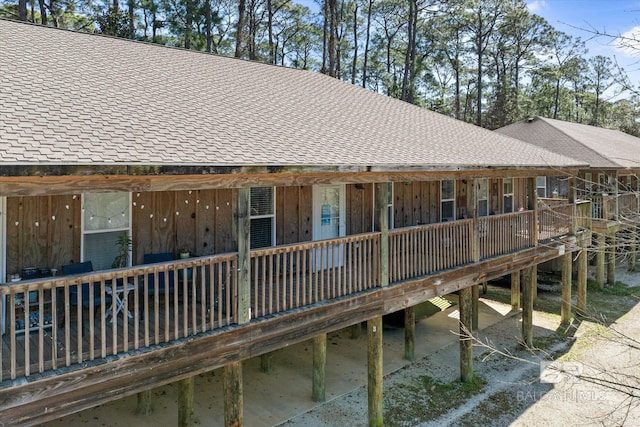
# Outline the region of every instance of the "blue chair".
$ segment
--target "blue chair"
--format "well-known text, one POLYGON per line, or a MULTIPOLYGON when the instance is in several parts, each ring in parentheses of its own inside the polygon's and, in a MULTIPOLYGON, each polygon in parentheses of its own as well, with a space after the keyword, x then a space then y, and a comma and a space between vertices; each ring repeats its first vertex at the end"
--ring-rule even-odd
MULTIPOLYGON (((173 291, 174 275, 174 271, 169 271, 167 277, 165 277, 165 272, 158 272, 158 281, 157 288, 158 294, 162 294, 173 291), (168 287, 166 281, 168 280, 168 287)), ((170 252, 166 252, 162 253, 156 253, 144 254, 143 259, 144 264, 150 264, 170 261, 174 260, 173 254, 170 252)), ((148 273, 148 293, 151 297, 154 295, 156 290, 155 281, 155 273, 148 273)))
MULTIPOLYGON (((94 271, 91 260, 84 262, 65 265, 62 266, 62 271, 63 275, 71 275, 89 273, 94 271)), ((81 286, 81 299, 83 307, 88 308, 90 307, 89 293, 90 293, 89 283, 83 283, 81 286)), ((77 305, 78 301, 78 285, 69 286, 70 304, 73 305, 77 305)), ((101 305, 100 291, 100 284, 96 281, 93 285, 94 289, 94 307, 97 307, 101 305)), ((105 303, 111 303, 111 297, 107 295, 105 298, 105 303)))

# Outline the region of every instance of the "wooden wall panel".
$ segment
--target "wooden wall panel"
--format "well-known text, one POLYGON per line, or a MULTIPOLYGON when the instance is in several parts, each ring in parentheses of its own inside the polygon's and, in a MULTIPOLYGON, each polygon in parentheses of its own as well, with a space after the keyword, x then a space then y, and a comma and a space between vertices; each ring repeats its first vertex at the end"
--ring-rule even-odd
POLYGON ((472 218, 473 212, 472 207, 468 206, 469 200, 468 196, 470 193, 472 184, 472 180, 468 180, 457 180, 455 185, 456 189, 456 215, 457 219, 461 219, 472 218))
POLYGON ((528 195, 527 184, 528 178, 513 178, 514 188, 514 211, 522 210, 526 210, 528 207, 528 200, 527 193, 528 195))
POLYGON ((156 223, 158 214, 154 212, 155 197, 155 193, 149 192, 144 192, 140 193, 136 193, 132 195, 132 230, 133 238, 132 253, 133 251, 132 264, 143 264, 144 254, 160 252, 154 248, 153 242, 154 230, 156 223))
POLYGON ((292 186, 290 187, 276 187, 276 244, 288 244, 308 241, 312 240, 312 186, 292 186))
POLYGON ((430 221, 427 223, 436 223, 440 222, 441 207, 440 206, 440 192, 441 190, 440 181, 432 181, 429 183, 430 193, 429 209, 430 213, 430 221))
POLYGON ((200 190, 197 195, 196 206, 196 237, 195 250, 198 255, 210 255, 216 253, 215 242, 215 235, 217 234, 215 229, 216 197, 216 190, 200 190))
POLYGON ((154 217, 152 235, 152 252, 171 252, 176 250, 175 243, 175 235, 176 231, 175 224, 175 199, 174 192, 157 192, 154 198, 153 209, 154 217))
POLYGON ((175 244, 175 250, 178 252, 185 250, 195 255, 200 255, 200 252, 196 250, 197 217, 196 214, 197 196, 197 192, 191 191, 175 191, 175 225, 176 229, 175 244))
POLYGON ((300 242, 308 242, 313 240, 312 232, 313 222, 312 224, 313 210, 313 195, 312 186, 300 186, 299 221, 299 230, 300 228, 299 239, 300 242))
MULTIPOLYGON (((72 195, 62 196, 14 197, 7 198, 7 274, 20 274, 22 269, 28 267, 60 269, 62 265, 80 261, 80 198, 74 199, 72 195)), ((8 278, 1 278, 3 282, 8 278)))
POLYGON ((218 190, 216 195, 215 218, 215 253, 219 253, 235 251, 237 247, 234 235, 234 223, 233 208, 234 191, 229 189, 227 190, 218 190))
POLYGON ((350 184, 346 186, 346 220, 347 226, 346 233, 349 235, 363 233, 372 231, 373 195, 373 184, 364 184, 357 188, 355 184, 350 184))
POLYGON ((501 179, 490 179, 488 184, 489 190, 490 215, 500 214, 503 212, 502 209, 503 204, 502 195, 503 194, 502 181, 501 179))
POLYGON ((79 198, 74 199, 69 195, 65 196, 51 196, 51 212, 52 210, 50 233, 50 239, 48 247, 48 267, 60 269, 62 265, 72 263, 80 260, 80 233, 81 229, 80 225, 81 211, 79 198))

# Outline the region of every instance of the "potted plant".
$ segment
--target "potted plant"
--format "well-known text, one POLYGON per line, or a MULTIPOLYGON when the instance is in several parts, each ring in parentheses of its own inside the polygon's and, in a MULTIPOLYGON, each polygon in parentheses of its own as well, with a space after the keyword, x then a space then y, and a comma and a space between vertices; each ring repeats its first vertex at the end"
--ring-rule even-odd
POLYGON ((185 248, 182 248, 178 250, 180 260, 181 259, 186 259, 190 257, 190 250, 189 250, 185 248))
POLYGON ((132 245, 132 240, 130 236, 125 232, 119 236, 115 243, 118 249, 118 254, 115 258, 112 264, 112 268, 123 268, 129 265, 131 245, 132 245))

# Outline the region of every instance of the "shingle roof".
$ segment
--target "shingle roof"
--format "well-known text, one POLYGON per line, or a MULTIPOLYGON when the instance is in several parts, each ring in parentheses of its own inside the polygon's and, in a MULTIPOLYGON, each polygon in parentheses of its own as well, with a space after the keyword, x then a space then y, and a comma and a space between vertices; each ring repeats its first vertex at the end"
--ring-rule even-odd
POLYGON ((537 116, 531 119, 518 122, 496 130, 500 134, 517 138, 555 152, 589 164, 594 168, 640 168, 640 138, 615 130, 540 117, 537 116))
POLYGON ((522 142, 316 73, 137 42, 0 20, 0 165, 109 165, 314 166, 363 166, 382 169, 386 167, 454 169, 488 167, 575 167, 578 162, 522 142))

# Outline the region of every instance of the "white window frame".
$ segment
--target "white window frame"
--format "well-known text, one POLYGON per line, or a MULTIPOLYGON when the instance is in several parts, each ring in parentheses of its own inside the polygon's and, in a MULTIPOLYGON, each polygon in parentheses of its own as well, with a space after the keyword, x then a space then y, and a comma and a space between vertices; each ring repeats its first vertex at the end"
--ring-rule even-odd
POLYGON ((446 202, 452 202, 452 214, 451 221, 456 221, 456 180, 452 179, 450 180, 441 180, 440 183, 441 184, 440 189, 440 216, 441 222, 445 221, 443 214, 443 204, 446 202), (453 186, 453 198, 445 199, 443 195, 444 194, 443 190, 443 186, 445 182, 451 182, 453 186))
POLYGON ((546 198, 547 196, 547 177, 545 176, 537 176, 536 179, 536 188, 537 196, 539 197, 546 198), (542 196, 539 190, 543 188, 543 191, 542 196), (542 184, 538 181, 543 180, 542 184))
POLYGON ((255 188, 272 188, 272 213, 270 214, 252 215, 250 211, 249 220, 258 219, 271 218, 272 228, 271 242, 270 246, 265 247, 272 247, 276 245, 276 194, 277 194, 275 186, 271 187, 267 186, 262 187, 252 187, 250 191, 251 191, 255 188))
POLYGON ((502 207, 503 213, 510 213, 514 212, 515 206, 514 187, 514 183, 513 178, 504 178, 502 183, 503 187, 503 200, 502 207), (507 197, 511 197, 511 211, 506 211, 506 205, 505 200, 506 202, 507 197), (509 192, 504 191, 506 190, 505 186, 506 186, 509 181, 511 186, 511 191, 509 192))
MULTIPOLYGON (((127 193, 128 212, 127 227, 104 228, 92 230, 87 230, 85 222, 85 208, 86 196, 89 194, 93 195, 108 194, 113 194, 111 193, 82 193, 82 199, 81 228, 82 232, 81 243, 81 261, 92 261, 86 259, 85 252, 85 237, 88 235, 92 235, 104 233, 126 232, 130 238, 133 238, 132 231, 132 192, 127 193)), ((132 266, 132 247, 129 250, 129 259, 128 266, 132 266)), ((118 214, 117 212, 113 212, 114 216, 118 214)), ((120 193, 125 194, 125 192, 117 192, 120 193)))
POLYGON ((488 178, 481 178, 477 180, 478 182, 478 186, 477 193, 478 197, 477 214, 478 217, 489 216, 490 209, 489 202, 489 182, 488 178), (486 201, 486 212, 481 212, 480 207, 480 201, 486 201), (481 194, 480 189, 482 183, 484 182, 486 191, 483 198, 481 194))

